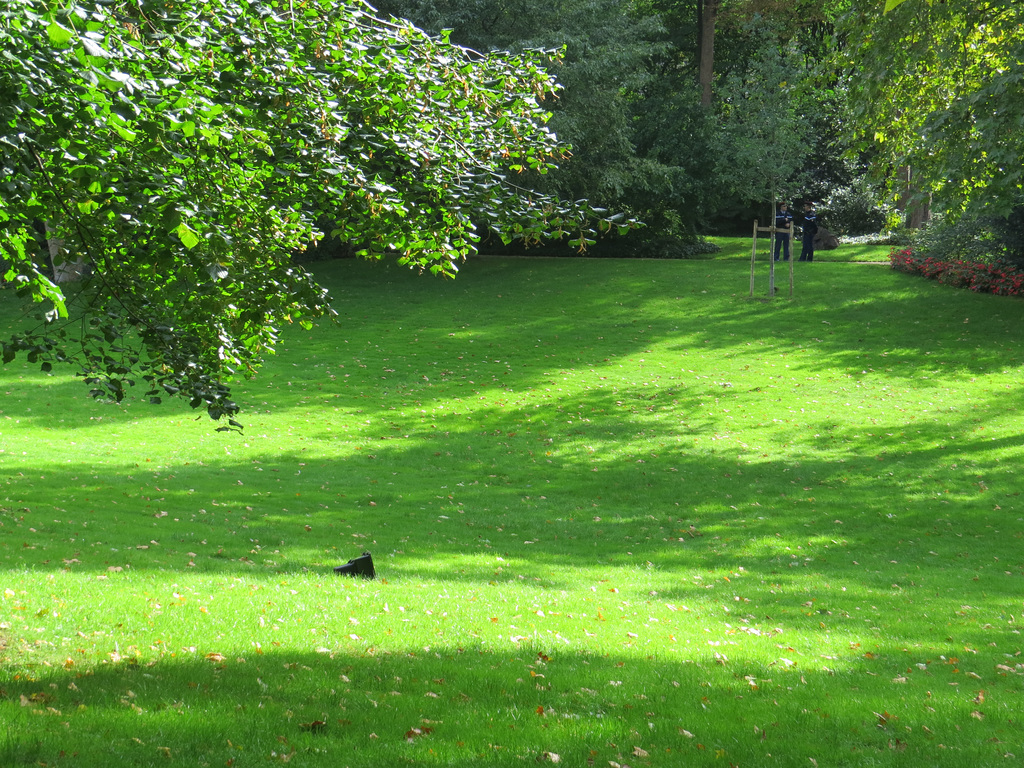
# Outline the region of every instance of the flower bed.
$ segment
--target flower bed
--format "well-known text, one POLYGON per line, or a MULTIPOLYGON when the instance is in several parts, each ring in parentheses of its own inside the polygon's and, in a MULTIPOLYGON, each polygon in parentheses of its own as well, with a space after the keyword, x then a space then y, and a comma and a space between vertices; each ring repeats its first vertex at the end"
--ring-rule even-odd
POLYGON ((890 262, 893 270, 907 274, 922 276, 953 287, 964 288, 974 291, 1010 296, 1024 296, 1024 271, 1017 267, 1003 262, 987 263, 971 261, 942 261, 929 257, 915 256, 911 248, 898 248, 890 252, 890 262))

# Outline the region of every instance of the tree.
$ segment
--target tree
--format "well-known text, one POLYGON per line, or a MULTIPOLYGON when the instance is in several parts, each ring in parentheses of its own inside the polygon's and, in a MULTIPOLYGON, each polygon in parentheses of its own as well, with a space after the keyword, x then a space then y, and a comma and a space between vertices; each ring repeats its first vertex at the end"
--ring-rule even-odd
POLYGON ((10 0, 0 13, 0 227, 0 255, 19 294, 43 304, 45 325, 3 341, 4 363, 22 353, 48 371, 54 362, 75 362, 95 395, 121 400, 139 379, 152 400, 176 394, 235 426, 230 377, 253 372, 273 348, 282 325, 332 315, 327 295, 291 257, 321 234, 314 223, 322 215, 337 223, 333 235, 358 244, 366 256, 396 251, 404 264, 451 276, 479 237, 479 221, 510 239, 572 234, 580 247, 594 236, 593 225, 629 227, 632 222, 524 189, 512 181, 520 171, 547 172, 565 153, 548 127, 541 101, 559 88, 543 68, 553 54, 540 52, 481 56, 420 32, 408 23, 378 19, 364 4, 311 0, 160 0, 113 0, 56 4, 47 0, 10 0), (93 271, 82 288, 66 295, 34 257, 33 222, 49 222, 93 271))
MULTIPOLYGON (((793 192, 801 182, 796 178, 809 151, 808 136, 810 124, 799 115, 795 106, 796 88, 792 82, 795 52, 789 44, 781 43, 772 26, 755 20, 749 28, 753 38, 759 42, 758 52, 750 61, 745 76, 734 75, 726 81, 721 108, 720 159, 729 166, 719 171, 720 176, 729 180, 735 193, 746 199, 763 201, 770 196, 771 208, 767 221, 773 225, 779 192, 793 192)), ((774 261, 770 261, 769 293, 775 293, 774 261)), ((773 251, 776 236, 774 232, 771 240, 773 251)))
POLYGON ((848 71, 858 133, 865 144, 874 144, 888 163, 895 196, 911 171, 921 199, 933 194, 937 205, 954 212, 974 206, 1005 214, 1019 202, 1024 176, 1024 69, 1024 6, 1008 0, 980 4, 957 0, 940 3, 889 1, 890 12, 883 16, 881 6, 854 9, 843 22, 843 62, 848 71))
POLYGON ((836 189, 848 187, 862 171, 857 162, 846 162, 845 91, 838 87, 834 71, 830 69, 836 15, 840 4, 802 1, 782 4, 775 0, 731 0, 713 5, 709 2, 678 3, 667 0, 637 0, 639 5, 660 16, 667 29, 672 48, 655 63, 658 74, 648 86, 638 112, 637 131, 641 146, 659 146, 660 157, 687 171, 688 209, 700 211, 707 224, 721 231, 747 232, 751 216, 750 201, 739 192, 745 184, 730 178, 736 165, 721 154, 729 148, 722 144, 716 122, 718 109, 733 96, 722 89, 730 82, 745 78, 752 62, 762 55, 761 29, 770 26, 773 43, 786 49, 787 99, 795 115, 812 123, 804 135, 810 150, 802 169, 805 183, 790 189, 820 201, 836 189), (706 126, 691 116, 694 100, 711 105, 706 126), (713 45, 699 45, 702 31, 713 34, 713 45))
POLYGON ((794 82, 794 73, 800 69, 794 62, 795 52, 788 44, 781 42, 769 24, 756 22, 749 27, 751 34, 759 41, 758 52, 751 60, 745 73, 733 75, 726 80, 721 108, 720 161, 728 166, 720 171, 720 176, 729 180, 735 192, 749 200, 771 201, 771 217, 780 193, 793 193, 804 183, 798 176, 809 150, 808 138, 810 125, 797 111, 799 79, 794 82))
POLYGON ((761 45, 753 31, 771 21, 777 43, 792 49, 787 62, 790 93, 802 99, 794 110, 817 121, 808 139, 813 151, 814 187, 804 190, 820 199, 826 191, 849 184, 849 165, 840 162, 842 113, 831 104, 845 95, 830 82, 798 90, 794 83, 814 77, 832 42, 833 4, 781 4, 774 0, 733 0, 726 2, 659 0, 462 0, 381 0, 382 8, 435 32, 449 27, 453 41, 483 50, 563 46, 566 51, 556 70, 564 90, 550 103, 552 130, 572 145, 573 158, 536 183, 546 190, 569 198, 586 197, 610 208, 633 210, 647 225, 641 236, 615 242, 607 250, 617 256, 633 253, 654 256, 687 254, 696 233, 707 229, 711 218, 749 220, 749 201, 733 193, 732 163, 718 163, 717 103, 707 106, 705 85, 715 82, 714 97, 722 97, 717 84, 743 74, 761 45), (702 28, 715 42, 700 46, 702 28), (763 6, 766 16, 754 13, 763 6))
MULTIPOLYGON (((540 188, 567 198, 585 197, 611 209, 631 211, 646 223, 643 231, 625 241, 616 241, 594 251, 615 255, 676 256, 698 246, 695 235, 708 204, 714 200, 714 180, 708 178, 710 117, 699 113, 699 92, 689 50, 684 57, 677 47, 683 42, 695 51, 694 31, 687 27, 684 41, 677 39, 680 30, 666 28, 665 20, 671 13, 673 25, 683 12, 678 3, 644 0, 625 3, 614 0, 383 0, 382 8, 429 30, 451 29, 452 41, 483 50, 524 50, 534 47, 564 47, 564 55, 554 71, 563 88, 555 99, 544 102, 552 110, 551 129, 572 146, 572 157, 544 178, 533 180, 540 188)), ((692 26, 692 8, 684 16, 692 26)))
POLYGON ((657 16, 635 14, 619 0, 473 0, 385 0, 379 7, 436 33, 449 28, 453 42, 486 51, 504 50, 523 52, 533 49, 560 49, 563 55, 552 69, 562 88, 544 103, 552 113, 550 128, 572 148, 572 158, 545 178, 533 180, 548 191, 572 199, 586 197, 608 205, 621 205, 637 171, 632 131, 631 96, 649 82, 648 59, 659 51, 663 31, 657 16))

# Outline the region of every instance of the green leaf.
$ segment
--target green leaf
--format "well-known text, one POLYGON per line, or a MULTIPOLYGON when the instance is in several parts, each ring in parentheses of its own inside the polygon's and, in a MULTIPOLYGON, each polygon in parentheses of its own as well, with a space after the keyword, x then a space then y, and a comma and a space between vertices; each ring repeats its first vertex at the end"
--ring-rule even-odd
POLYGON ((74 36, 74 32, 59 24, 55 21, 51 21, 47 27, 46 31, 50 41, 55 47, 63 48, 68 46, 74 36))
POLYGON ((110 58, 110 54, 105 50, 94 42, 86 38, 82 38, 81 42, 85 50, 88 55, 106 59, 110 58))
POLYGON ((191 249, 201 242, 199 235, 186 224, 188 223, 182 222, 175 231, 177 235, 186 248, 191 249))

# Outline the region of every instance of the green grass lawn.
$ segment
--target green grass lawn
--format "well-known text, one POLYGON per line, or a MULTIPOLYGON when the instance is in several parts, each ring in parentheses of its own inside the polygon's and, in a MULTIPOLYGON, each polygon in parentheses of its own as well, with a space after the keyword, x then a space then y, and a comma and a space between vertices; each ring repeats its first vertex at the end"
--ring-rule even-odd
MULTIPOLYGON (((817 250, 814 255, 814 262, 847 262, 870 263, 881 262, 888 263, 889 254, 893 247, 886 245, 871 245, 860 243, 847 243, 841 241, 840 246, 832 250, 817 250)), ((721 248, 720 252, 714 256, 714 260, 741 259, 750 262, 752 247, 752 237, 714 237, 706 238, 721 248)), ((764 261, 767 257, 771 246, 769 237, 766 233, 758 237, 758 259, 764 261)), ((801 251, 800 240, 797 236, 791 244, 792 253, 798 259, 801 251)))
MULTIPOLYGON (((339 324, 286 333, 284 347, 257 378, 238 386, 245 434, 219 433, 185 406, 95 403, 71 374, 45 375, 18 360, 0 372, 0 766, 97 766, 523 766, 550 762, 570 766, 996 766, 1024 760, 1024 514, 1020 401, 1024 302, 954 290, 877 266, 839 263, 796 264, 795 299, 766 300, 767 273, 759 266, 757 298, 748 299, 749 263, 727 257, 706 262, 480 258, 468 263, 456 281, 443 282, 390 265, 339 260, 315 270, 335 296, 339 324), (331 568, 367 549, 379 570, 374 582, 337 577, 331 568)), ((17 322, 10 292, 0 293, 0 332, 17 322)))

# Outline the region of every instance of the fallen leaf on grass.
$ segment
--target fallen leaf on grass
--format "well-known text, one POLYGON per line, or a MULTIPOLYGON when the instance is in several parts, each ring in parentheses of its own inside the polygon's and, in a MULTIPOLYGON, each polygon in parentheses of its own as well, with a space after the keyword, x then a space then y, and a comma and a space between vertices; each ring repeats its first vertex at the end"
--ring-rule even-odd
POLYGON ((649 753, 645 750, 638 746, 634 746, 633 750, 632 755, 636 757, 649 757, 649 753))
POLYGON ((303 723, 299 725, 301 730, 313 733, 321 733, 326 731, 327 723, 321 720, 315 720, 308 723, 303 723))
POLYGON ((405 737, 407 742, 411 743, 418 737, 428 736, 434 730, 428 727, 426 728, 413 728, 406 732, 405 737))
POLYGON ((537 758, 537 762, 544 762, 559 763, 561 760, 560 756, 556 753, 547 752, 545 751, 537 758))

